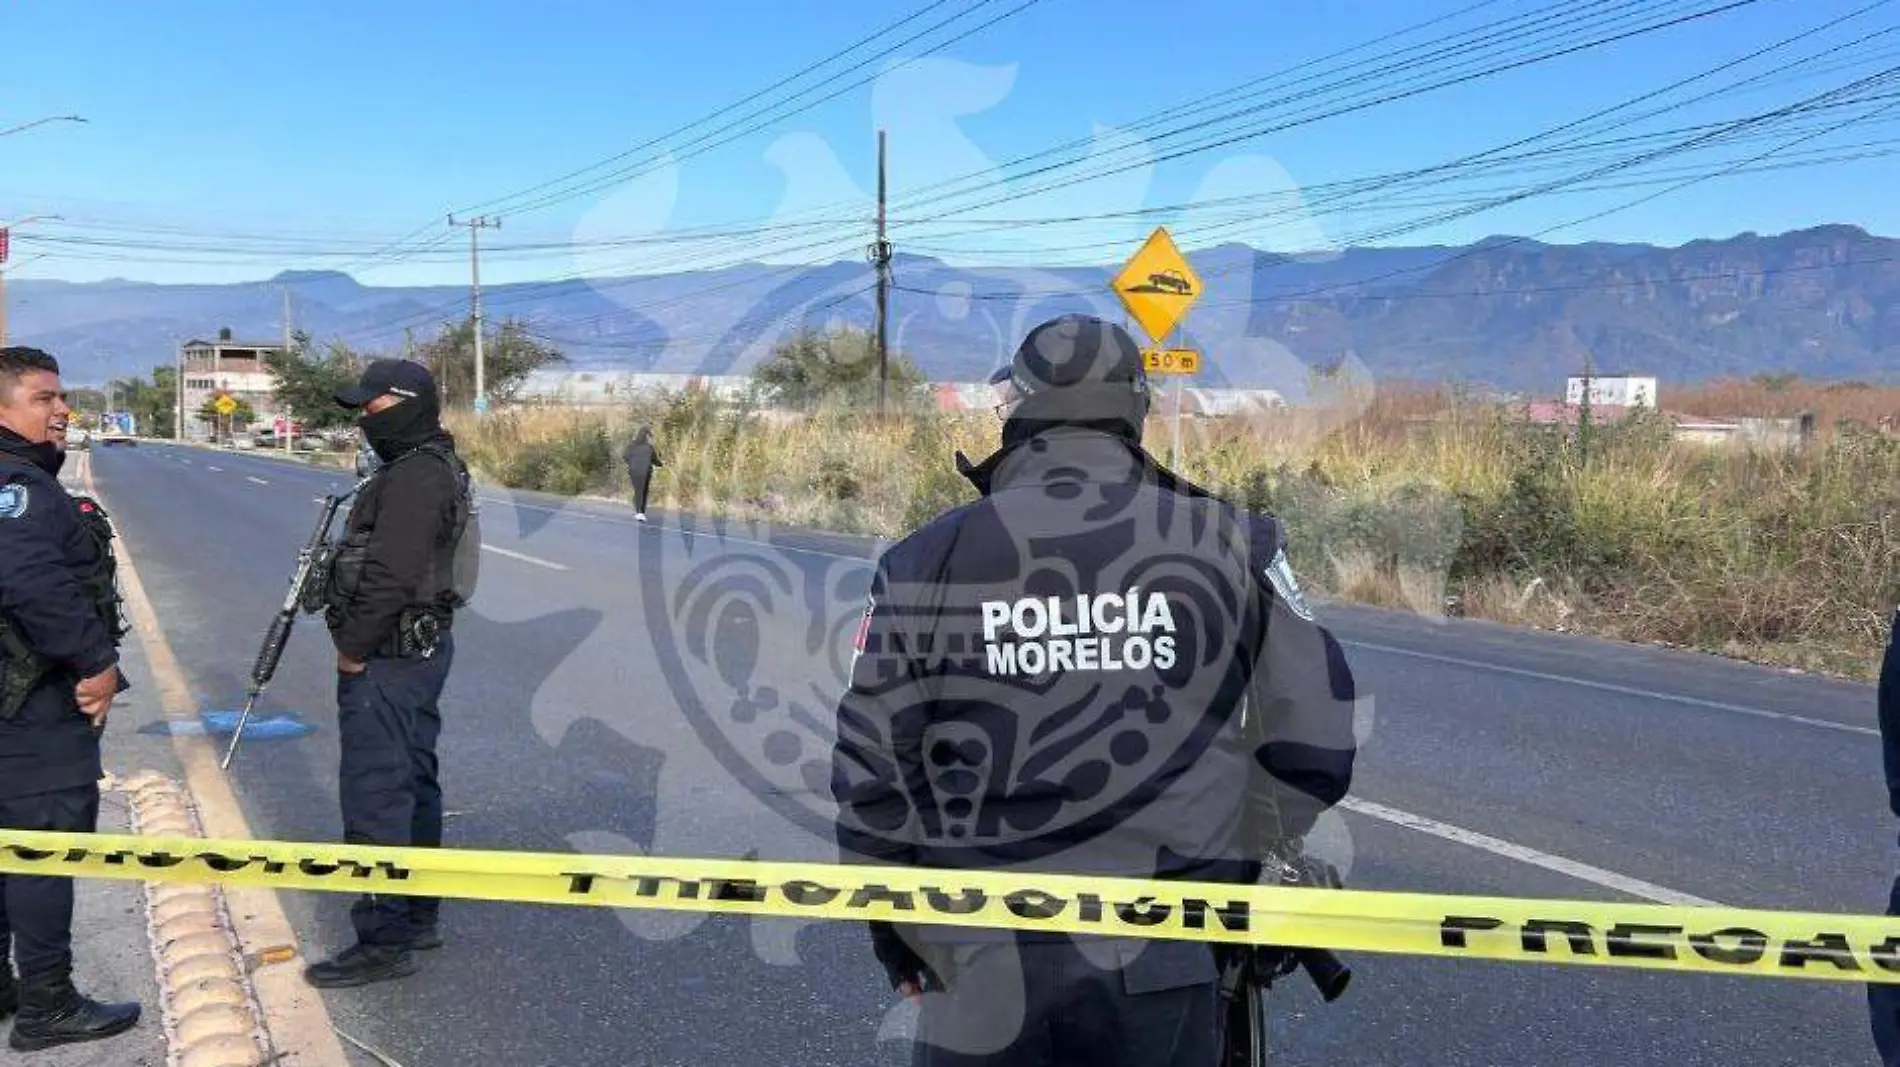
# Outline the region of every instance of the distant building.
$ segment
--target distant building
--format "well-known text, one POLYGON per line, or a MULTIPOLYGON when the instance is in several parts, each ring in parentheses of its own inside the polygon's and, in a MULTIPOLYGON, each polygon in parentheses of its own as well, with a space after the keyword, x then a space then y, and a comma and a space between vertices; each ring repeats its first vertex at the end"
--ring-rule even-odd
MULTIPOLYGON (((248 404, 260 423, 269 426, 280 415, 274 395, 275 380, 265 361, 268 355, 282 353, 284 349, 282 342, 261 342, 233 340, 230 329, 223 329, 214 341, 192 340, 181 346, 185 432, 188 437, 207 439, 213 436, 215 423, 199 414, 208 401, 223 391, 248 404)), ((235 432, 246 428, 239 424, 229 427, 235 432)))
MULTIPOLYGON (((1657 405, 1657 379, 1653 377, 1611 376, 1590 376, 1590 402, 1593 407, 1601 406, 1630 407, 1644 406, 1654 409, 1657 405)), ((1585 377, 1573 376, 1568 379, 1565 403, 1579 407, 1583 402, 1585 377)))
MULTIPOLYGON (((1582 419, 1582 408, 1580 404, 1562 404, 1551 401, 1533 401, 1517 407, 1527 421, 1535 425, 1564 425, 1572 427, 1580 426, 1582 419)), ((1591 409, 1592 420, 1599 425, 1619 422, 1630 413, 1630 405, 1593 402, 1591 409)))

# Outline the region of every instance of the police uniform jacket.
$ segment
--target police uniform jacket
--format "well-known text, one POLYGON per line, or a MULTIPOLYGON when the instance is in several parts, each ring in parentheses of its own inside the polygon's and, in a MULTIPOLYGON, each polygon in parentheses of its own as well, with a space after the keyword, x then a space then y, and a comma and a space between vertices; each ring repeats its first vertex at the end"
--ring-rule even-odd
MULTIPOLYGON (((1247 512, 1169 473, 1132 440, 1094 428, 1064 426, 1016 441, 967 474, 983 494, 890 547, 876 562, 849 685, 838 707, 831 790, 839 806, 836 834, 843 862, 985 869, 1027 867, 1085 874, 1248 882, 1267 837, 1299 837, 1349 789, 1355 753, 1353 681, 1337 642, 1314 621, 1284 561, 1284 537, 1273 519, 1247 512)), ((906 934, 928 940, 982 939, 978 930, 924 924, 906 934)))
POLYGON ((344 544, 361 562, 333 595, 327 620, 337 651, 359 660, 390 654, 403 612, 428 609, 446 631, 451 625, 453 611, 442 601, 448 594, 445 569, 454 509, 461 492, 458 470, 437 456, 416 454, 425 448, 453 453, 454 439, 446 431, 434 430, 409 441, 388 458, 355 500, 347 518, 344 544))
POLYGON ((51 667, 30 693, 17 717, 0 721, 0 796, 17 797, 90 785, 102 776, 100 743, 91 722, 79 710, 74 689, 79 681, 118 664, 117 643, 84 581, 100 561, 101 549, 83 526, 75 502, 56 478, 63 455, 50 445, 34 445, 0 427, 0 611, 31 650, 50 661, 51 667))
POLYGON ((1877 684, 1877 704, 1878 722, 1882 740, 1884 769, 1893 813, 1900 818, 1900 608, 1896 608, 1890 627, 1890 634, 1877 684))

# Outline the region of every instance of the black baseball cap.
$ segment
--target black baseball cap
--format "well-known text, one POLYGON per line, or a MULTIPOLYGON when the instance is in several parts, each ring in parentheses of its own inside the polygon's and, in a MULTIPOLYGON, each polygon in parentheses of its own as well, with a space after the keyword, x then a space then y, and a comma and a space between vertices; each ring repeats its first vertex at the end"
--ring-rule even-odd
POLYGON ((1125 328, 1093 316, 1070 313, 1047 321, 1030 330, 1009 362, 989 376, 991 385, 1009 384, 1022 401, 1019 411, 1030 417, 1062 421, 1116 418, 1138 422, 1146 415, 1149 385, 1140 346, 1125 328))
POLYGON ((433 376, 425 366, 414 361, 399 359, 376 359, 367 366, 360 380, 356 384, 339 388, 333 395, 337 403, 346 408, 360 408, 378 396, 392 394, 406 398, 433 395, 436 388, 433 376))

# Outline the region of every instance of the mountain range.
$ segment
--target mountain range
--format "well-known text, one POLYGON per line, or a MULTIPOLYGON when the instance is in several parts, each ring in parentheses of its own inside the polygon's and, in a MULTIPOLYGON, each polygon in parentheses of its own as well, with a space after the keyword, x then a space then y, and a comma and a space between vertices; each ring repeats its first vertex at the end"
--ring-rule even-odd
MULTIPOLYGON (((1171 344, 1204 353, 1198 386, 1275 388, 1296 397, 1314 370, 1355 360, 1371 377, 1460 382, 1476 388, 1550 395, 1591 359, 1597 374, 1651 374, 1667 384, 1770 372, 1820 379, 1900 382, 1900 242, 1850 225, 1830 225, 1772 235, 1749 233, 1667 247, 1636 243, 1551 244, 1500 235, 1467 246, 1373 247, 1295 258, 1231 243, 1187 254, 1205 289, 1171 344)), ((866 261, 795 267, 748 264, 708 271, 486 286, 481 296, 488 321, 515 316, 566 354, 570 369, 742 374, 768 353, 773 337, 800 324, 872 323, 875 275, 866 261)), ((360 350, 401 352, 410 327, 418 341, 468 310, 465 286, 373 287, 342 273, 301 271, 254 282, 219 285, 11 280, 11 342, 40 345, 60 356, 70 382, 86 385, 171 362, 176 344, 230 330, 241 341, 281 337, 284 291, 291 293, 293 324, 322 342, 338 337, 360 350)), ((1126 318, 1107 283, 1118 268, 964 267, 899 251, 892 264, 890 343, 939 381, 979 381, 1033 324, 1066 311, 1126 318)))

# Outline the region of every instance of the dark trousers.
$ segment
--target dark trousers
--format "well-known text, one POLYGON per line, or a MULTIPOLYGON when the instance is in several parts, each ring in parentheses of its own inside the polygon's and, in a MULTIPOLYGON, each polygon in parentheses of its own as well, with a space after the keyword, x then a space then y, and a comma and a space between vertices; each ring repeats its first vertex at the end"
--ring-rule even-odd
POLYGON ((631 474, 631 482, 634 499, 634 507, 637 514, 646 512, 650 489, 651 472, 631 474))
MULTIPOLYGON (((453 658, 453 639, 446 632, 430 658, 372 658, 362 674, 339 675, 340 793, 345 843, 390 846, 439 847, 443 840, 443 806, 438 777, 437 743, 442 724, 438 704, 453 658)), ((408 942, 414 930, 435 925, 440 899, 369 894, 354 903, 351 914, 359 942, 396 946, 408 942)))
MULTIPOLYGON (((1870 982, 1867 993, 1872 1033, 1883 1067, 1900 1067, 1900 985, 1870 982)), ((1891 888, 1889 901, 1885 914, 1889 916, 1900 916, 1900 878, 1896 878, 1891 888)))
MULTIPOLYGON (((0 965, 4 965, 10 947, 21 977, 28 981, 48 975, 70 973, 72 962, 72 928, 75 882, 74 878, 0 874, 0 965)), ((0 798, 0 827, 21 831, 96 832, 100 800, 97 784, 16 798, 0 798)))
POLYGON ((1215 1067, 1219 1056, 1216 988, 1205 965, 1182 966, 1157 960, 1104 969, 1068 940, 964 946, 954 949, 948 995, 928 995, 920 1016, 913 1060, 916 1067, 1215 1067))

